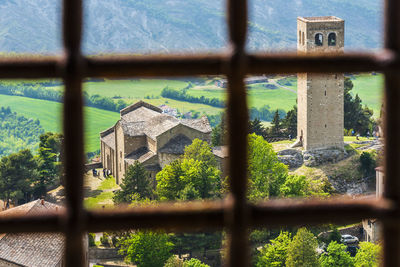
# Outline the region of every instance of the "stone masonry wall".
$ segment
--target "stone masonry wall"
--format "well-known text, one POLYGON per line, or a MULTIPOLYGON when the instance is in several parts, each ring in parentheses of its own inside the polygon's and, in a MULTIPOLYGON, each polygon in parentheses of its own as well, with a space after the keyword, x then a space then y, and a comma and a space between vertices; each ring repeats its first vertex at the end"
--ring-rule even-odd
MULTIPOLYGON (((344 86, 344 74, 322 74, 298 73, 298 140, 302 135, 303 143, 304 150, 324 149, 333 147, 338 148, 343 148, 344 108, 343 100, 344 86)), ((299 53, 322 52, 331 52, 342 53, 344 44, 344 21, 334 17, 314 17, 312 18, 298 18, 298 40, 297 44, 299 53), (328 46, 328 36, 331 32, 336 34, 336 45, 332 46, 328 46), (323 38, 321 46, 316 45, 315 38, 317 34, 322 34, 323 38)))

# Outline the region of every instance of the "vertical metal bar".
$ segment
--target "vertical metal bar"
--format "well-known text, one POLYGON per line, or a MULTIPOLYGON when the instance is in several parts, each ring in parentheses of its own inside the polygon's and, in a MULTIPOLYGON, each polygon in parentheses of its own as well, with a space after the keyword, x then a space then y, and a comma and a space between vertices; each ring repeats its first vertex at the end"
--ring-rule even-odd
POLYGON ((83 155, 83 106, 81 85, 82 77, 82 58, 80 50, 82 19, 82 0, 64 0, 63 5, 63 37, 65 53, 65 63, 63 76, 65 85, 64 104, 64 130, 65 172, 66 178, 65 182, 66 196, 67 219, 65 227, 66 242, 65 247, 65 262, 67 267, 84 266, 83 227, 83 209, 82 205, 83 167, 84 162, 83 155))
MULTIPOLYGON (((398 164, 398 154, 400 150, 400 107, 397 102, 400 100, 400 77, 398 71, 390 70, 385 73, 385 100, 384 104, 386 109, 385 116, 385 172, 386 180, 384 193, 385 197, 393 201, 396 205, 396 212, 398 213, 400 206, 400 164, 398 164)), ((395 0, 385 0, 385 48, 389 49, 399 55, 400 49, 400 2, 395 0)), ((390 224, 384 221, 383 233, 384 255, 384 266, 400 266, 400 225, 390 224)))
POLYGON ((247 27, 247 0, 228 0, 228 21, 232 52, 228 68, 228 116, 228 134, 230 157, 229 173, 230 177, 231 199, 233 203, 232 209, 228 215, 228 248, 229 250, 227 266, 249 266, 249 241, 248 228, 249 210, 246 200, 247 174, 247 145, 248 117, 247 102, 244 81, 246 59, 244 47, 245 46, 247 27))

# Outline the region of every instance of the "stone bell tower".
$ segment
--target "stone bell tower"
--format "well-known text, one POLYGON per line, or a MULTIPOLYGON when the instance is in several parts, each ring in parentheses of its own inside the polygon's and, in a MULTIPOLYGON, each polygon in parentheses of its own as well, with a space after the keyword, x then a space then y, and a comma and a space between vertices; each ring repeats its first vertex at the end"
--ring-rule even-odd
MULTIPOLYGON (((338 148, 343 149, 344 144, 343 140, 344 118, 344 73, 319 74, 309 73, 298 73, 298 87, 297 91, 298 113, 297 128, 298 134, 297 143, 302 146, 306 150, 310 150, 330 148, 338 148)), ((344 20, 331 16, 325 17, 298 17, 297 22, 298 46, 298 54, 317 53, 343 53, 344 43, 344 20)))

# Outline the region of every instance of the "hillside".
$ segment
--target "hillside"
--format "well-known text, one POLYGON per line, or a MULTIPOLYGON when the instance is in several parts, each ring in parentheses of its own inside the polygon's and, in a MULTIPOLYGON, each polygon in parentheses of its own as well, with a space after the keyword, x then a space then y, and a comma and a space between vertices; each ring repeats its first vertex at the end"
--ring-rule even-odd
MULTIPOLYGON (((35 120, 39 120, 41 125, 45 131, 61 132, 62 127, 61 108, 61 104, 56 102, 17 96, 13 96, 1 95, 0 100, 0 106, 10 107, 12 111, 27 118, 35 120)), ((119 114, 115 112, 112 112, 90 107, 85 107, 84 111, 85 113, 85 134, 86 142, 85 151, 92 152, 99 149, 99 133, 104 130, 112 126, 119 119, 119 114)))
MULTIPOLYGON (((89 0, 85 2, 85 18, 83 48, 85 52, 91 54, 109 51, 145 53, 152 52, 162 52, 210 50, 214 51, 225 47, 227 34, 224 22, 225 1, 199 0, 171 0, 167 1, 145 0, 89 0)), ((320 0, 294 0, 290 1, 252 0, 250 4, 250 29, 248 47, 252 50, 273 50, 294 49, 296 44, 296 16, 307 16, 335 15, 346 20, 346 48, 351 49, 367 48, 372 49, 382 47, 382 8, 379 1, 371 0, 334 0, 330 1, 320 0)), ((61 1, 41 0, 3 0, 0 4, 0 42, 1 52, 20 52, 52 53, 59 52, 61 48, 60 22, 61 18, 61 1)))

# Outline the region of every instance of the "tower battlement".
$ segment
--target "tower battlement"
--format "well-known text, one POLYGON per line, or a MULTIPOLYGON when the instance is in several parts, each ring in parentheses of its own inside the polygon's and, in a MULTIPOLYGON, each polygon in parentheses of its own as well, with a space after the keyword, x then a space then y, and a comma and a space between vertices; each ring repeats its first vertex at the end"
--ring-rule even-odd
POLYGON ((297 17, 298 39, 297 45, 299 53, 322 52, 334 52, 339 53, 343 52, 344 44, 344 20, 333 16, 326 16, 322 17, 297 17))

